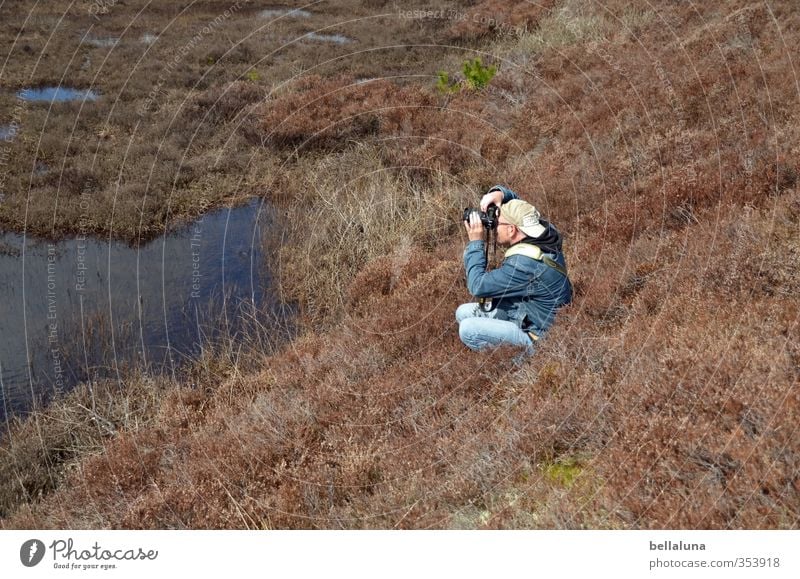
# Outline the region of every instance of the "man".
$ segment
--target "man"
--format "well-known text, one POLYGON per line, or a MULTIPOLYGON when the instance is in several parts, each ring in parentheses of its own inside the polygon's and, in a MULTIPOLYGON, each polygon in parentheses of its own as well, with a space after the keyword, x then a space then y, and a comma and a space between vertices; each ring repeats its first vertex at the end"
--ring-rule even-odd
POLYGON ((572 287, 567 275, 561 235, 553 225, 542 219, 535 207, 517 197, 513 191, 496 185, 481 199, 480 209, 485 212, 491 203, 499 207, 496 238, 499 245, 510 246, 500 267, 488 272, 484 249, 484 227, 477 212, 473 212, 465 225, 469 240, 464 253, 464 260, 468 291, 477 298, 491 298, 493 310, 485 312, 478 303, 461 304, 456 312, 460 338, 470 349, 477 350, 507 344, 523 347, 528 355, 533 353, 535 343, 542 338, 553 322, 558 308, 571 302, 572 287))

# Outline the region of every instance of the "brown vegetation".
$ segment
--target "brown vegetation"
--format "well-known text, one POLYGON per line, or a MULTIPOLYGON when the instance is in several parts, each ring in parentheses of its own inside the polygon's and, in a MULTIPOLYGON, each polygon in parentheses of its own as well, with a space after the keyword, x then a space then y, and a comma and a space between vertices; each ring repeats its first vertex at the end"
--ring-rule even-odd
MULTIPOLYGON (((307 333, 250 373, 233 372, 202 387, 171 389, 146 424, 127 428, 108 441, 102 453, 70 461, 65 483, 40 500, 4 501, 5 527, 498 528, 796 528, 800 525, 800 449, 796 432, 800 411, 800 346, 796 297, 800 284, 800 196, 797 189, 798 93, 789 52, 797 43, 800 18, 789 2, 651 6, 614 0, 591 6, 566 0, 536 18, 531 31, 513 36, 490 30, 481 51, 492 54, 501 71, 487 90, 444 97, 425 84, 310 77, 284 87, 261 105, 237 104, 259 121, 246 129, 248 141, 279 159, 270 178, 286 203, 287 226, 276 251, 282 290, 303 304, 307 333), (577 295, 531 360, 516 368, 508 351, 474 354, 459 343, 452 312, 467 298, 460 261, 462 242, 456 216, 491 180, 508 182, 566 233, 566 252, 577 295), (480 154, 457 154, 460 146, 480 154)), ((214 118, 240 118, 222 107, 214 118)))
POLYGON ((558 4, 556 0, 546 0, 539 2, 528 2, 524 0, 484 0, 464 11, 452 13, 453 24, 447 31, 448 37, 457 41, 473 42, 488 36, 497 35, 517 35, 527 31, 536 29, 541 18, 551 13, 554 7, 558 4))
POLYGON ((409 19, 356 2, 318 4, 309 18, 259 17, 263 5, 252 0, 177 3, 140 1, 112 3, 20 2, 0 5, 2 67, 0 71, 0 127, 12 122, 20 128, 16 138, 6 145, 0 169, 0 226, 52 238, 80 232, 109 234, 130 240, 153 238, 175 223, 196 217, 209 208, 255 195, 270 196, 264 176, 271 172, 277 157, 253 147, 241 134, 249 105, 263 100, 288 81, 309 69, 318 74, 333 75, 345 72, 363 78, 387 75, 434 74, 436 63, 422 44, 447 26, 446 21, 409 19), (97 101, 84 103, 25 103, 15 96, 19 89, 48 86, 91 88, 101 96, 97 101), (326 35, 344 35, 352 42, 341 44, 324 41, 326 35), (391 25, 395 37, 387 39, 379 32, 391 25))

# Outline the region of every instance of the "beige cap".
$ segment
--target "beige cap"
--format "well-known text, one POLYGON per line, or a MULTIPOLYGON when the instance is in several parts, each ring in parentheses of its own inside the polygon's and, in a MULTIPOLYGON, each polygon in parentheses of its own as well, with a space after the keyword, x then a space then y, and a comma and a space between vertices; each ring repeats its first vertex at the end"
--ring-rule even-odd
POLYGON ((516 226, 526 234, 531 237, 537 238, 544 234, 547 229, 540 222, 540 213, 534 206, 522 200, 514 199, 502 205, 500 209, 501 215, 509 222, 516 226))

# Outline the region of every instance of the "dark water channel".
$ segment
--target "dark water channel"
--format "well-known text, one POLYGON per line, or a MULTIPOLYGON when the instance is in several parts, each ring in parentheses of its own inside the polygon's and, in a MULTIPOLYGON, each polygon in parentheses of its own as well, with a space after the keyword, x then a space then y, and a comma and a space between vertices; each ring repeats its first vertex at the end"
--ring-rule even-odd
POLYGON ((89 238, 75 238, 55 242, 33 239, 10 233, 0 233, 0 421, 13 413, 21 413, 86 379, 121 376, 134 365, 150 370, 171 372, 200 353, 201 345, 216 337, 236 335, 249 323, 283 316, 270 297, 271 277, 265 262, 262 233, 271 220, 267 206, 255 199, 246 206, 209 212, 199 220, 138 247, 121 242, 89 238))

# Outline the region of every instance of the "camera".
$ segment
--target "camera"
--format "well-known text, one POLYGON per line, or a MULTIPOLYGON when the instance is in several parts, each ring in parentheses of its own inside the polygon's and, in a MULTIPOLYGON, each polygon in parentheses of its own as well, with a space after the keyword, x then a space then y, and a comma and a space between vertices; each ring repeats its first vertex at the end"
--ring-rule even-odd
POLYGON ((471 213, 477 212, 479 215, 484 228, 488 230, 496 229, 499 210, 495 204, 490 204, 487 208, 487 212, 483 212, 478 209, 470 208, 465 208, 464 211, 462 221, 469 221, 471 213))

